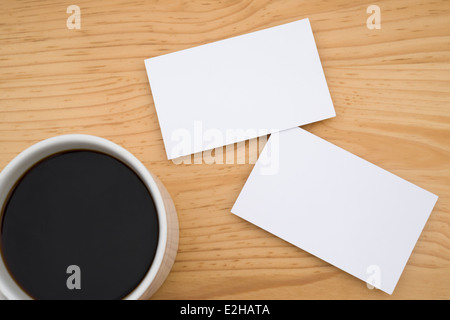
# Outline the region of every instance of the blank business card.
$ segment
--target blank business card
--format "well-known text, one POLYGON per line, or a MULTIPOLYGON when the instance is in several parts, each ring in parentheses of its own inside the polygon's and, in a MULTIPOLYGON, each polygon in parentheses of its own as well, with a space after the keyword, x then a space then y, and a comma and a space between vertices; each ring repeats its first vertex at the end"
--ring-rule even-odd
POLYGON ((166 150, 169 159, 211 149, 321 120, 336 116, 310 25, 308 18, 298 21, 204 45, 148 59, 145 63, 166 150))
POLYGON ((413 249, 438 198, 437 196, 386 171, 300 128, 295 128, 278 133, 270 138, 245 185, 231 212, 368 283, 388 293, 392 294, 413 249))

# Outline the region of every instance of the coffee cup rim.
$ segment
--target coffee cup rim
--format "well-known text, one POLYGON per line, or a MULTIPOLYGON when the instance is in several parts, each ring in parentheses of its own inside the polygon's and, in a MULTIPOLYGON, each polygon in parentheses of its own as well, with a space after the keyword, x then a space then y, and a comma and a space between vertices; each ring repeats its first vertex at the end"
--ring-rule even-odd
MULTIPOLYGON (((11 191, 15 185, 26 172, 38 162, 53 154, 73 150, 85 150, 101 152, 120 160, 129 166, 141 179, 149 191, 153 199, 158 217, 159 227, 158 243, 154 258, 149 269, 144 277, 137 286, 123 299, 128 300, 140 299, 152 283, 162 265, 167 243, 168 237, 167 212, 160 189, 152 175, 142 163, 132 154, 126 149, 107 139, 91 135, 81 134, 68 134, 54 137, 41 141, 31 146, 23 151, 12 160, 0 173, 0 221, 2 221, 3 208, 11 191)), ((7 299, 17 300, 18 299, 32 299, 14 280, 7 269, 5 263, 0 253, 0 293, 4 295, 7 299)))

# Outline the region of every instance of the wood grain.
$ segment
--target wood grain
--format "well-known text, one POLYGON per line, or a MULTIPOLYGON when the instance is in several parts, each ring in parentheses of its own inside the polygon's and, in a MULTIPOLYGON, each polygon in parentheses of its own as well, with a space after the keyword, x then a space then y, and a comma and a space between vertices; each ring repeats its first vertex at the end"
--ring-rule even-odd
POLYGON ((164 183, 174 199, 180 222, 180 247, 174 267, 166 282, 155 295, 154 299, 352 299, 450 299, 450 1, 395 0, 371 2, 356 0, 316 1, 296 0, 274 1, 259 0, 129 1, 112 0, 102 3, 84 0, 69 1, 3 0, 0 12, 0 170, 24 149, 45 138, 68 133, 85 133, 107 138, 130 150, 164 183), (143 60, 147 58, 297 20, 306 17, 310 19, 337 114, 336 118, 305 126, 307 130, 440 196, 437 204, 416 246, 394 293, 390 296, 378 290, 369 290, 363 282, 231 214, 230 210, 252 168, 252 164, 216 165, 199 164, 177 165, 167 160, 143 60), (381 30, 368 30, 366 9, 372 3, 381 7, 381 30), (68 30, 66 7, 73 4, 81 7, 81 30, 68 30))

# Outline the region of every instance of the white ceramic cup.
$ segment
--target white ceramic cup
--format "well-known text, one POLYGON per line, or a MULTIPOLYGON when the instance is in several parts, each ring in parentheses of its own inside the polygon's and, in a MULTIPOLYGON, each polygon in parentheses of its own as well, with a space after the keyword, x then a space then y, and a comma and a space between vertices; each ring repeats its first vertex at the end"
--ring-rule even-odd
MULTIPOLYGON (((0 174, 0 209, 3 209, 10 193, 21 177, 38 162, 53 154, 73 150, 86 150, 97 151, 111 156, 128 165, 143 181, 153 198, 158 216, 159 228, 159 239, 153 262, 146 275, 140 283, 125 299, 130 300, 147 299, 153 295, 163 283, 170 271, 175 259, 178 247, 179 231, 177 214, 172 200, 169 194, 157 177, 150 173, 142 163, 127 150, 108 140, 94 136, 75 134, 54 137, 40 142, 25 150, 10 162, 0 174)), ((0 257, 0 293, 7 299, 31 299, 14 281, 6 268, 4 261, 0 257)))

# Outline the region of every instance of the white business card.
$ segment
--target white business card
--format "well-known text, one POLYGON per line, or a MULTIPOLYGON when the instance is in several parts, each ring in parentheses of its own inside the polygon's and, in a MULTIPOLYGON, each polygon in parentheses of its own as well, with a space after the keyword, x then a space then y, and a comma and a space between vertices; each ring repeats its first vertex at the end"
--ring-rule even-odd
POLYGON ((208 44, 144 60, 168 158, 171 159, 211 149, 325 119, 336 116, 314 39, 309 20, 305 19, 298 21, 208 44))
POLYGON ((431 212, 438 198, 437 196, 300 128, 293 128, 272 136, 267 143, 259 159, 232 209, 232 213, 258 226, 391 295, 431 212), (263 166, 272 168, 269 174, 263 170, 263 166))

